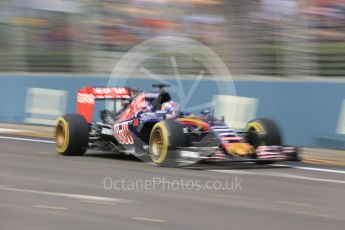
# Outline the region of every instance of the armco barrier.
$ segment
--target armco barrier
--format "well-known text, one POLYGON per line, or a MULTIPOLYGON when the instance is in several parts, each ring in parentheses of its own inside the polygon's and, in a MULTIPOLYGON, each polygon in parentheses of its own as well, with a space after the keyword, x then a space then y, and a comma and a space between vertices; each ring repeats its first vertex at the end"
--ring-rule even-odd
MULTIPOLYGON (((235 80, 236 94, 241 97, 255 99, 256 111, 256 117, 272 117, 278 122, 283 132, 284 139, 286 144, 301 146, 320 147, 327 147, 345 149, 345 119, 341 115, 345 115, 345 81, 304 81, 295 81, 281 80, 277 81, 235 80)), ((2 75, 0 79, 0 122, 19 123, 24 123, 32 121, 41 121, 53 120, 44 111, 40 114, 40 103, 58 106, 50 109, 56 113, 56 107, 62 112, 74 112, 76 103, 76 89, 86 86, 105 86, 108 79, 100 77, 66 76, 8 76, 2 75), (33 96, 28 97, 28 92, 44 92, 48 95, 60 97, 64 94, 67 99, 61 98, 52 98, 42 102, 32 101, 33 96), (39 107, 32 110, 38 114, 32 114, 29 108, 34 106, 39 107)), ((210 101, 213 94, 217 94, 217 87, 210 81, 205 80, 200 82, 199 91, 205 91, 191 99, 191 105, 210 101)), ((144 79, 130 79, 125 83, 130 86, 146 90, 151 88, 152 81, 144 79)), ((192 80, 184 80, 183 83, 186 90, 192 84, 192 80)))

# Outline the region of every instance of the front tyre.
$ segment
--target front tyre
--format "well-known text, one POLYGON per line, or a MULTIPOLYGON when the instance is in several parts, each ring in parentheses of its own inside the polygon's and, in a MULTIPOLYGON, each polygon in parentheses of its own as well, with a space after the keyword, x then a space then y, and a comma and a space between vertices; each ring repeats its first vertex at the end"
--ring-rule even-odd
POLYGON ((63 116, 58 119, 55 131, 55 135, 56 151, 62 155, 66 155, 73 156, 82 155, 86 152, 88 145, 89 129, 89 125, 83 116, 76 114, 69 114, 63 116))
MULTIPOLYGON (((271 146, 276 145, 281 146, 282 144, 282 140, 281 136, 280 131, 277 124, 271 119, 265 118, 263 118, 259 119, 255 119, 247 123, 246 130, 249 134, 247 139, 248 143, 249 143, 256 148, 259 146, 271 146)), ((260 164, 269 164, 274 162, 272 161, 266 160, 268 161, 258 161, 255 163, 260 164)))
POLYGON ((274 120, 266 118, 262 118, 258 119, 255 119, 247 123, 246 130, 249 134, 248 142, 255 147, 265 145, 282 145, 282 140, 280 132, 278 126, 275 122, 274 120))
POLYGON ((174 167, 178 167, 178 153, 177 148, 185 146, 186 141, 182 126, 178 123, 172 120, 164 120, 154 125, 151 131, 149 142, 150 158, 155 164, 159 166, 174 167))

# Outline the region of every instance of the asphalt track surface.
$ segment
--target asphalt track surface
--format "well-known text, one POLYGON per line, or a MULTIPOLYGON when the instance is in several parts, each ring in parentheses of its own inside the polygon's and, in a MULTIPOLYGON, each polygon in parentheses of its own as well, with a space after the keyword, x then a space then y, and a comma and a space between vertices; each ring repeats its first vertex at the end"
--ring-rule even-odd
POLYGON ((218 166, 204 165, 198 167, 185 169, 161 168, 148 163, 140 162, 128 156, 104 154, 91 152, 81 157, 67 157, 56 154, 52 144, 18 140, 0 139, 0 229, 33 229, 37 230, 64 229, 81 229, 86 230, 117 229, 121 230, 132 229, 262 229, 294 229, 322 229, 345 230, 345 168, 297 163, 262 166, 247 164, 234 164, 218 166))

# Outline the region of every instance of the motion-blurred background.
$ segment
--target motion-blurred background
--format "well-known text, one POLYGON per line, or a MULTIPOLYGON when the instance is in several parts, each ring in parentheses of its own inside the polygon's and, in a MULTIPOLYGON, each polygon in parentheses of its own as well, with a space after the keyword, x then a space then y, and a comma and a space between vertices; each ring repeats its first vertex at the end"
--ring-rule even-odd
POLYGON ((272 76, 343 76, 345 71, 345 0, 339 0, 187 0, 36 0, 0 0, 0 71, 52 72, 84 72, 109 73, 114 61, 114 57, 119 57, 133 46, 144 40, 161 35, 185 36, 195 39, 214 49, 224 60, 233 74, 267 75, 272 76))
MULTIPOLYGON (((85 85, 106 85, 109 76, 117 60, 134 46, 145 40, 162 35, 188 37, 200 42, 211 48, 222 58, 234 77, 237 94, 240 99, 234 102, 233 98, 220 99, 230 104, 236 103, 241 105, 238 124, 239 128, 249 119, 259 116, 272 117, 278 121, 284 131, 285 139, 288 144, 341 148, 345 148, 345 84, 341 78, 345 75, 345 0, 161 0, 0 0, 0 102, 0 122, 43 124, 53 124, 57 116, 75 110, 75 90, 85 85)), ((169 59, 157 56, 147 63, 158 74, 167 76, 173 74, 169 59)), ((178 63, 181 77, 198 74, 200 69, 197 63, 187 58, 178 63)), ((139 87, 152 84, 143 80, 138 83, 133 82, 139 87)), ((226 104, 219 103, 224 109, 226 104)))

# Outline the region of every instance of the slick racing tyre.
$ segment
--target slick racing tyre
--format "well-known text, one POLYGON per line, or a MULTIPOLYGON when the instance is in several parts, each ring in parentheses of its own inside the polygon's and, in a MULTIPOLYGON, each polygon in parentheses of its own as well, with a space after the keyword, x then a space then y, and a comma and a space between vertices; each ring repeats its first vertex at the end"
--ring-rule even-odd
POLYGON ((250 133, 249 136, 248 141, 251 145, 255 146, 270 145, 282 145, 281 135, 278 127, 276 123, 271 119, 266 118, 262 118, 260 119, 256 119, 249 122, 246 127, 246 131, 250 133))
MULTIPOLYGON (((269 146, 276 145, 281 146, 282 144, 282 140, 280 132, 278 127, 276 123, 271 119, 266 118, 262 118, 260 119, 256 119, 249 122, 248 123, 246 127, 246 131, 249 132, 247 141, 249 143, 256 148, 259 146, 265 146, 265 145, 269 146)), ((258 161, 255 163, 260 164, 269 164, 273 162, 271 161, 258 161)))
POLYGON ((82 155, 86 152, 88 145, 89 125, 83 116, 75 114, 69 114, 59 118, 56 127, 55 131, 55 135, 56 151, 62 155, 66 155, 73 156, 82 155))
POLYGON ((150 158, 155 164, 159 166, 174 167, 178 167, 178 155, 177 148, 185 146, 186 141, 182 126, 178 123, 172 120, 164 120, 154 125, 151 131, 150 135, 149 144, 150 158))

